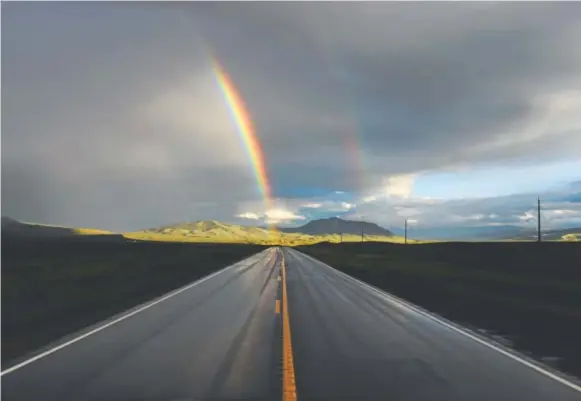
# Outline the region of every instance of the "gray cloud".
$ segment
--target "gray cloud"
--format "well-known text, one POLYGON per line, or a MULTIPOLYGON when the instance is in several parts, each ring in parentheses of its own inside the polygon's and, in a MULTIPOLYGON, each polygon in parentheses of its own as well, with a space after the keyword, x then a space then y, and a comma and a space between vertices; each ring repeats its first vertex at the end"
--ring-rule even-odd
MULTIPOLYGON (((357 212, 350 216, 379 222, 387 227, 400 229, 405 219, 413 220, 415 225, 423 229, 443 226, 448 227, 468 227, 503 226, 507 225, 532 228, 536 227, 537 205, 537 194, 529 193, 523 193, 496 197, 451 199, 453 200, 410 197, 389 197, 358 205, 357 212)), ((572 227, 578 227, 581 223, 581 204, 579 200, 579 192, 567 190, 541 192, 542 206, 542 224, 545 229, 554 229, 572 227)))
POLYGON ((2 9, 2 213, 29 220, 120 229, 145 227, 188 218, 232 218, 247 202, 261 202, 247 157, 211 75, 208 48, 223 62, 244 96, 266 153, 275 196, 301 198, 304 188, 330 192, 337 189, 366 193, 382 184, 387 176, 475 163, 507 164, 581 158, 581 53, 576 51, 581 33, 581 7, 574 3, 481 4, 369 3, 280 3, 6 3, 2 9))

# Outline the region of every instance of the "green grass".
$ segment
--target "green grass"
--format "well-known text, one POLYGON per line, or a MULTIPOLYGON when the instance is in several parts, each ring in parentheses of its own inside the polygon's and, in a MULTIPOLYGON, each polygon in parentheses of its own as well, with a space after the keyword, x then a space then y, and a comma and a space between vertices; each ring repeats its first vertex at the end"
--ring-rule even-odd
POLYGON ((382 243, 345 244, 341 245, 323 244, 298 248, 342 271, 469 327, 485 329, 510 338, 516 348, 540 356, 555 356, 560 358, 557 367, 577 375, 581 375, 581 307, 581 248, 577 243, 555 242, 540 243, 511 242, 459 243, 424 244, 411 246, 382 243))
POLYGON ((57 339, 156 297, 258 252, 265 248, 251 245, 221 244, 191 244, 143 241, 136 243, 113 236, 96 240, 96 236, 33 238, 14 238, 8 239, 2 236, 2 367, 8 362, 57 339))

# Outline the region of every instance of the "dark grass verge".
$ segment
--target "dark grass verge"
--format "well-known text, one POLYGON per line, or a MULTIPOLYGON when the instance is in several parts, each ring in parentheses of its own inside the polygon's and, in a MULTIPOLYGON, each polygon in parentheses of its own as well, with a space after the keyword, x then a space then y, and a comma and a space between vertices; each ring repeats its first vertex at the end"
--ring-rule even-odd
POLYGON ((1 321, 2 337, 2 369, 8 367, 15 360, 69 334, 180 287, 265 249, 261 246, 231 244, 196 244, 132 241, 116 236, 101 236, 51 239, 2 239, 2 292, 1 299, 2 317, 1 321))
POLYGON ((450 243, 407 245, 376 243, 336 244, 321 244, 298 249, 346 273, 474 330, 484 331, 489 335, 500 335, 510 346, 551 366, 581 378, 581 243, 450 243))

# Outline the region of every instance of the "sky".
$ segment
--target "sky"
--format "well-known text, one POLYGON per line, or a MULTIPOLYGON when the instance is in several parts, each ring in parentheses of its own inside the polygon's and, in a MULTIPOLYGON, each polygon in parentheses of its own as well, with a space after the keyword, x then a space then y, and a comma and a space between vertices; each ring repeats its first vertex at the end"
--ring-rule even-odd
POLYGON ((374 221, 388 227, 401 225, 406 217, 419 226, 530 224, 530 215, 540 195, 549 227, 581 226, 581 3, 509 3, 259 2, 248 3, 206 2, 191 3, 133 2, 11 2, 2 4, 2 214, 25 221, 126 231, 200 219, 215 219, 238 224, 298 225, 315 218, 336 216, 374 221), (259 189, 253 164, 215 74, 213 59, 227 72, 243 100, 262 154, 271 197, 268 203, 259 189))

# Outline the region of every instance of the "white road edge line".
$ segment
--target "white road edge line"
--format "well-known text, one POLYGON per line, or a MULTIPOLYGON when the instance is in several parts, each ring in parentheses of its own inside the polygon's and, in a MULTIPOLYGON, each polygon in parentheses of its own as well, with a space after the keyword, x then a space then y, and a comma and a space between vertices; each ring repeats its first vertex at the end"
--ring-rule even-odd
POLYGON ((129 313, 123 315, 111 321, 88 332, 74 338, 46 351, 39 354, 0 372, 0 377, 17 370, 68 346, 94 334, 122 321, 143 311, 174 296, 208 280, 241 264, 249 259, 255 257, 261 253, 267 251, 268 249, 233 264, 213 273, 183 287, 166 294, 160 298, 154 300, 147 303, 143 306, 129 313))
POLYGON ((458 327, 440 319, 436 316, 426 312, 407 302, 397 298, 382 290, 346 274, 310 256, 299 251, 295 251, 301 255, 334 271, 372 290, 393 302, 397 303, 435 321, 436 322, 483 345, 527 366, 532 369, 576 391, 581 392, 581 386, 569 381, 564 378, 544 369, 543 368, 499 347, 476 336, 458 327))

